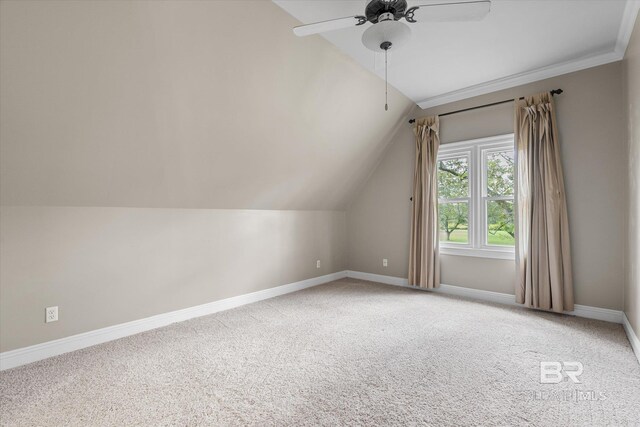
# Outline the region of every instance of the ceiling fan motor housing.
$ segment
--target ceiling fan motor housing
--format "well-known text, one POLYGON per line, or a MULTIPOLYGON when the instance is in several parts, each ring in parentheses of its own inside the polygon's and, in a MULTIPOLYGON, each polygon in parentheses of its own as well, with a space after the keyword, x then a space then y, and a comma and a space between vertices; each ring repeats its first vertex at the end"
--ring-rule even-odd
POLYGON ((407 0, 372 0, 366 5, 365 14, 367 20, 372 23, 378 23, 381 16, 382 15, 389 13, 393 15, 394 20, 398 20, 403 17, 407 9, 407 0))

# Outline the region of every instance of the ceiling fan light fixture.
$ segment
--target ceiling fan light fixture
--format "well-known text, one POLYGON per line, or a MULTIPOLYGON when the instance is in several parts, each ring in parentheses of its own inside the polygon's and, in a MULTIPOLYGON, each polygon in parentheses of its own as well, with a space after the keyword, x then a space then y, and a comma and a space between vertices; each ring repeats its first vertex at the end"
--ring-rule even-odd
POLYGON ((411 30, 408 25, 403 22, 392 20, 385 20, 373 25, 365 30, 362 36, 362 43, 369 49, 376 52, 382 52, 385 50, 382 46, 387 42, 391 43, 394 50, 402 46, 411 36, 411 30))

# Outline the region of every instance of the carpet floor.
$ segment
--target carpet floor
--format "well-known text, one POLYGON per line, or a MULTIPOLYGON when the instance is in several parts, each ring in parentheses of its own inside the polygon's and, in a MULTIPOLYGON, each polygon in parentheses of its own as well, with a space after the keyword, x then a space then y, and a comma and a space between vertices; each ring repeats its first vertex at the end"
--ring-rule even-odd
POLYGON ((582 426, 605 425, 627 426, 640 425, 640 368, 621 325, 480 302, 409 289, 347 279, 177 324, 27 365, 0 373, 0 424, 8 426, 244 425, 267 426, 298 425, 423 425, 444 426, 483 425, 582 426), (576 384, 570 379, 557 384, 540 383, 541 361, 580 362, 585 367, 576 384))

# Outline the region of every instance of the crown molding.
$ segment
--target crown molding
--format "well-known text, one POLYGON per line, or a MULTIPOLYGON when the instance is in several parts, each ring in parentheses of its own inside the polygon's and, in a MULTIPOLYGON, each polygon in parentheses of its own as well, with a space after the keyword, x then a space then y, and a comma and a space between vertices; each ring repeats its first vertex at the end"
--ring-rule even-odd
POLYGON ((631 37, 640 8, 640 0, 627 0, 625 6, 615 48, 615 51, 623 57, 625 53, 631 37))
POLYGON ((441 105, 507 89, 577 71, 621 60, 623 56, 614 51, 609 51, 546 67, 498 79, 428 98, 417 103, 422 109, 426 109, 441 105))
POLYGON ((617 39, 615 45, 612 50, 597 53, 545 67, 509 76, 427 98, 417 103, 420 108, 425 109, 490 93, 554 77, 565 74, 622 60, 631 36, 640 7, 640 0, 627 0, 625 6, 617 39))

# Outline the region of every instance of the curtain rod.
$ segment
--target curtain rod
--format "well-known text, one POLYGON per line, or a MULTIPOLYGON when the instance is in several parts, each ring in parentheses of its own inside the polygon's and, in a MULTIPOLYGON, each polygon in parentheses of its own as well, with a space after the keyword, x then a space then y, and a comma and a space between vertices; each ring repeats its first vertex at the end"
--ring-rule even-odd
MULTIPOLYGON (((437 116, 441 117, 469 111, 498 105, 515 101, 516 99, 512 99, 496 102, 478 106, 468 108, 440 114, 437 116)), ((562 94, 564 90, 560 89, 557 89, 550 91, 551 95, 562 94)), ((417 119, 410 119, 409 122, 410 124, 414 123, 417 119)), ((524 97, 519 97, 520 100, 524 99, 524 97)))

